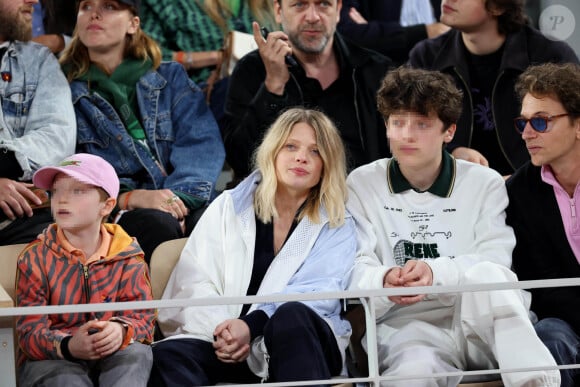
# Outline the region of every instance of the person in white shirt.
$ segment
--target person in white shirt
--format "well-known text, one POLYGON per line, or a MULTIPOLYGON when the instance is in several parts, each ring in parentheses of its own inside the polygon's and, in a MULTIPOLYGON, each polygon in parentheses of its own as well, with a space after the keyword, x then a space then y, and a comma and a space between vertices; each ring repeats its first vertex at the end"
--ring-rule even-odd
MULTIPOLYGON (((320 111, 293 107, 280 115, 267 132, 255 156, 255 170, 234 188, 223 192, 209 205, 188 240, 165 288, 162 299, 190 299, 277 294, 292 294, 342 291, 347 287, 356 249, 356 233, 353 218, 345 212, 346 192, 346 161, 342 140, 332 121, 320 111)), ((150 380, 150 386, 201 386, 228 383, 284 382, 327 379, 341 374, 351 330, 349 323, 342 317, 340 299, 275 302, 166 308, 159 310, 158 320, 161 331, 167 339, 153 344, 154 362, 150 380)))
MULTIPOLYGON (((350 289, 365 289, 478 284, 518 281, 510 269, 512 251, 515 241, 512 229, 505 224, 505 211, 508 201, 503 179, 495 170, 454 158, 443 148, 453 138, 461 108, 462 95, 450 77, 439 72, 401 67, 389 73, 383 81, 377 96, 378 109, 385 119, 386 134, 393 157, 376 161, 354 170, 348 177, 349 199, 347 207, 355 219, 358 239, 357 254, 350 289)), ((418 294, 385 297, 377 300, 377 334, 380 373, 384 376, 430 375, 461 370, 497 368, 554 367, 556 362, 537 336, 528 316, 529 301, 520 290, 509 290, 438 294, 418 294)), ((552 370, 501 373, 505 386, 560 386, 559 372, 552 370)), ((457 375, 425 378, 389 380, 388 386, 456 386, 462 377, 457 375)))

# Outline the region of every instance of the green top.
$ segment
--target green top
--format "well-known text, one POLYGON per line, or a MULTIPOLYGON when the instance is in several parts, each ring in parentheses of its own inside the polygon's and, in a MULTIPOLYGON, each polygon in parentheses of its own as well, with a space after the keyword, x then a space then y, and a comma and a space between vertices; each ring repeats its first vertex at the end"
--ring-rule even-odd
MULTIPOLYGON (((141 13, 141 23, 143 30, 161 46, 164 60, 172 60, 173 52, 178 51, 194 52, 213 51, 219 50, 223 46, 224 34, 220 27, 207 16, 202 5, 204 0, 142 0, 141 13)), ((242 32, 252 33, 252 22, 254 18, 245 0, 228 0, 233 10, 238 12, 227 20, 228 30, 236 30, 242 32)), ((204 82, 213 68, 204 68, 192 71, 191 78, 197 83, 204 82)), ((272 30, 277 29, 272 26, 267 26, 272 30)))
POLYGON ((232 12, 234 15, 238 15, 240 10, 241 5, 241 0, 225 0, 225 1, 228 5, 230 10, 232 10, 232 12))
POLYGON ((89 71, 75 80, 87 81, 92 92, 96 92, 108 101, 115 109, 132 138, 139 141, 145 139, 145 132, 137 116, 139 111, 136 93, 136 86, 140 78, 152 68, 152 64, 150 60, 145 61, 129 58, 123 61, 114 71, 111 75, 105 74, 99 67, 94 64, 90 64, 89 71))

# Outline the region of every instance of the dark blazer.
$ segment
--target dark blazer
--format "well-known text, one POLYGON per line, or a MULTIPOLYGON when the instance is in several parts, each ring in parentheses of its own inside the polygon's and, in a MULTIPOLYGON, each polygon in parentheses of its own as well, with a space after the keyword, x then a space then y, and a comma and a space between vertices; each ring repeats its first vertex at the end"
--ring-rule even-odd
MULTIPOLYGON (((509 205, 507 209, 507 223, 514 228, 517 243, 513 253, 513 268, 520 280, 531 280, 580 277, 580 265, 573 252, 567 239, 557 202, 552 186, 543 182, 540 175, 541 169, 528 162, 511 176, 506 183, 509 199, 509 205)), ((532 289, 532 303, 531 308, 540 318, 555 317, 568 322, 580 335, 580 309, 578 305, 580 298, 580 287, 564 287, 532 289)))

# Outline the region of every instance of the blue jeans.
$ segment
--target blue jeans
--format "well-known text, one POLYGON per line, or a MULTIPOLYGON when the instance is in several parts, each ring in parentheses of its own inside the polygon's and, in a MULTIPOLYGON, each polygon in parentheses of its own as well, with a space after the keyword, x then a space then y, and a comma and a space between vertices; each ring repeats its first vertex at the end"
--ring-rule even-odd
MULTIPOLYGON (((578 364, 579 358, 580 342, 580 338, 568 323, 558 318, 546 318, 539 321, 534 327, 539 337, 550 351, 558 365, 578 364)), ((561 387, 575 387, 575 381, 580 385, 580 369, 571 369, 567 370, 561 370, 561 387)))

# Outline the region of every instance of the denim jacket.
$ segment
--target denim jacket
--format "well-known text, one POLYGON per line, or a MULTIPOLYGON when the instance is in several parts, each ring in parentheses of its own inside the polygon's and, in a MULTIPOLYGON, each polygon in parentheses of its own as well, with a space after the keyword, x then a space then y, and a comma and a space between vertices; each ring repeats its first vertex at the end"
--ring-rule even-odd
POLYGON ((92 92, 86 81, 72 81, 71 86, 73 102, 77 118, 78 151, 96 154, 104 158, 113 165, 123 184, 132 189, 168 189, 185 193, 205 201, 209 201, 217 179, 221 171, 225 157, 225 152, 217 123, 205 102, 204 94, 189 78, 181 65, 173 62, 162 63, 156 71, 149 71, 138 82, 136 91, 142 126, 146 133, 149 150, 130 136, 113 106, 96 92, 92 92))
POLYGON ((2 76, 0 80, 0 100, 2 107, 0 111, 0 151, 9 151, 13 152, 24 173, 20 180, 31 181, 32 173, 41 167, 56 164, 66 157, 74 153, 76 137, 75 115, 71 101, 70 89, 56 58, 46 47, 32 42, 27 43, 15 41, 9 43, 7 50, 2 59, 0 69, 2 76))

